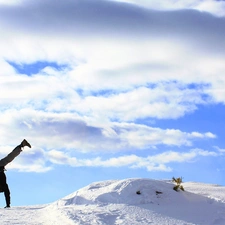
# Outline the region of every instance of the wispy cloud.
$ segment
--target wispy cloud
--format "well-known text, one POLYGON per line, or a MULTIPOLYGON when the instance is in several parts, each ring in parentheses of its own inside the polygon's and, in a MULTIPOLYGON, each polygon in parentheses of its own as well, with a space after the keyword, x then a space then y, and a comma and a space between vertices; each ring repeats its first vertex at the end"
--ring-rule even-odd
POLYGON ((202 0, 204 1, 198 0, 186 0, 180 1, 172 0, 164 1, 150 0, 152 1, 146 0, 115 0, 117 1, 135 4, 144 7, 153 8, 159 10, 173 10, 190 9, 194 9, 199 10, 205 12, 211 13, 217 16, 223 16, 225 15, 224 10, 225 12, 225 5, 224 1, 210 0, 202 0))
POLYGON ((102 152, 106 149, 111 152, 126 151, 133 149, 145 149, 160 145, 171 146, 190 146, 197 140, 212 139, 216 138, 216 135, 210 132, 203 133, 197 132, 183 132, 177 129, 163 129, 140 124, 120 122, 113 122, 96 120, 86 118, 73 113, 59 113, 38 112, 34 110, 29 110, 16 111, 6 111, 2 116, 1 126, 6 128, 2 132, 2 138, 7 137, 10 130, 15 129, 14 135, 19 134, 20 137, 22 131, 23 135, 35 143, 39 143, 39 146, 44 147, 49 149, 54 148, 65 148, 77 151, 87 152, 90 151, 98 151, 102 152), (11 126, 6 126, 11 123, 11 126))
POLYGON ((194 149, 188 152, 175 152, 171 151, 151 156, 143 157, 138 156, 133 154, 131 155, 126 155, 112 158, 103 160, 99 157, 95 158, 83 159, 78 159, 74 157, 69 156, 55 150, 49 151, 48 156, 50 161, 57 164, 66 164, 76 167, 120 167, 127 166, 131 168, 144 168, 150 171, 170 171, 173 169, 168 166, 169 163, 179 163, 190 162, 197 159, 197 157, 202 156, 204 157, 211 156, 215 157, 221 155, 217 152, 212 152, 204 150, 198 149, 194 149))
POLYGON ((170 163, 192 163, 198 160, 202 157, 220 157, 224 155, 224 151, 211 151, 200 149, 192 149, 189 151, 182 152, 168 151, 158 154, 153 154, 144 157, 133 154, 114 157, 108 158, 96 157, 78 158, 71 155, 62 151, 55 150, 51 150, 47 152, 41 149, 34 148, 34 150, 24 151, 19 158, 15 160, 14 164, 9 164, 8 169, 17 169, 18 171, 29 172, 46 172, 53 169, 55 165, 68 165, 74 167, 127 167, 135 169, 143 168, 149 171, 160 171, 169 172, 173 170, 170 165, 170 163))

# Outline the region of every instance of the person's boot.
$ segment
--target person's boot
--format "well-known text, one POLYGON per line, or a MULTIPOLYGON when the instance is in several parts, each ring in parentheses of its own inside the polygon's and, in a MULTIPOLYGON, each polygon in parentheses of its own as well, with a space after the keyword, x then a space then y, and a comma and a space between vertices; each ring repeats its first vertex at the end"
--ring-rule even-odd
POLYGON ((28 146, 30 149, 31 147, 31 146, 29 142, 26 141, 28 140, 24 139, 21 143, 21 147, 28 146))
POLYGON ((10 208, 10 205, 7 205, 3 208, 10 208))

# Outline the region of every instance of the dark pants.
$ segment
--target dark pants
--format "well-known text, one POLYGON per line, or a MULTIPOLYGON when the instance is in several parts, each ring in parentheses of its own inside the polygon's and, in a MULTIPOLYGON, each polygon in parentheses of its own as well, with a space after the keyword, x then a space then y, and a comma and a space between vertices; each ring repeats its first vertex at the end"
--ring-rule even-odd
POLYGON ((6 176, 3 170, 1 173, 0 171, 0 185, 1 189, 4 193, 6 202, 6 206, 10 206, 10 191, 8 185, 6 181, 6 176))

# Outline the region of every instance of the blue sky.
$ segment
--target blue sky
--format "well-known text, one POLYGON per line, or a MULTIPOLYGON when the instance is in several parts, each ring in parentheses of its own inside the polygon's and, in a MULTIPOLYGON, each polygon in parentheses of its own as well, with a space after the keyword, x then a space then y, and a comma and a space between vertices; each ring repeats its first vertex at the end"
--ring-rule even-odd
MULTIPOLYGON (((32 149, 25 148, 18 158, 7 166, 7 175, 12 197, 12 205, 28 205, 49 203, 59 199, 95 181, 136 177, 160 179, 169 179, 175 176, 182 176, 184 180, 225 185, 225 146, 224 142, 225 88, 225 1, 202 0, 183 1, 137 0, 112 1, 102 0, 66 0, 62 1, 48 0, 0 0, 0 7, 0 115, 1 119, 0 156, 3 157, 25 138, 33 145, 32 149)), ((5 206, 3 194, 0 206, 5 206)))

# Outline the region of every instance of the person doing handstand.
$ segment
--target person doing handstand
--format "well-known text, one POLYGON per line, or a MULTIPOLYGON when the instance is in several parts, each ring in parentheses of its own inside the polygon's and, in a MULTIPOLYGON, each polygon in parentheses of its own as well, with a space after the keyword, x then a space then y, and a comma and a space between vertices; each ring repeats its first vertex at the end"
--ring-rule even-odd
POLYGON ((5 166, 9 163, 14 160, 14 158, 18 156, 21 152, 23 147, 28 146, 30 149, 31 147, 31 145, 24 139, 21 143, 21 144, 14 148, 14 150, 5 157, 0 160, 0 192, 4 192, 4 193, 6 204, 5 208, 9 208, 10 206, 10 191, 6 180, 6 176, 4 170, 5 172, 5 166))

